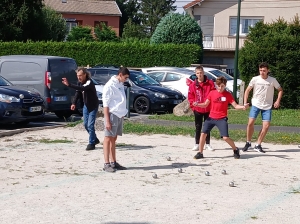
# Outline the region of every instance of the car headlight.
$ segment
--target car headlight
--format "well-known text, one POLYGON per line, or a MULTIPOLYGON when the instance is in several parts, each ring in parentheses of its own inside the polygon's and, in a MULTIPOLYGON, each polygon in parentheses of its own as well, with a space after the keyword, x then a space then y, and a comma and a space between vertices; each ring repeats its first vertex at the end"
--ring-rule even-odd
POLYGON ((16 102, 20 102, 20 99, 13 96, 6 95, 4 94, 0 94, 0 101, 2 102, 11 103, 16 102))
POLYGON ((159 98, 165 99, 169 97, 168 96, 164 94, 160 93, 155 93, 154 95, 159 98))

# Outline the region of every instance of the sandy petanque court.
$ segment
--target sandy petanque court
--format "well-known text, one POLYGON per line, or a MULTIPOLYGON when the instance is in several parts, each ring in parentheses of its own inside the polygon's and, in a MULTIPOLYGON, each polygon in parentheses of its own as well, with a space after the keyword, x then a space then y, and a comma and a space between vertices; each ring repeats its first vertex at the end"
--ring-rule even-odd
MULTIPOLYGON (((300 223, 300 150, 297 145, 284 145, 262 144, 267 154, 262 154, 252 151, 245 153, 241 152, 241 159, 237 160, 233 159, 232 152, 224 141, 213 139, 211 143, 216 151, 204 151, 205 158, 201 160, 193 160, 194 152, 190 150, 194 142, 193 138, 184 136, 152 135, 141 136, 126 134, 118 138, 117 157, 122 165, 126 166, 129 170, 110 173, 102 171, 103 163, 102 145, 98 145, 97 150, 85 151, 88 136, 85 131, 74 128, 59 128, 28 132, 0 139, 0 223, 29 223, 123 223, 146 224, 171 223, 249 223, 300 223), (230 181, 235 183, 234 187, 229 186, 230 181), (157 180, 152 177, 153 173, 157 174, 157 180), (182 173, 178 173, 178 168, 182 168, 182 173), (222 174, 222 170, 226 170, 227 174, 222 174), (206 170, 211 175, 205 176, 206 170), (171 160, 166 160, 169 155, 171 160)), ((103 135, 102 131, 96 131, 102 143, 103 135)), ((238 147, 243 147, 244 142, 237 142, 238 147)))

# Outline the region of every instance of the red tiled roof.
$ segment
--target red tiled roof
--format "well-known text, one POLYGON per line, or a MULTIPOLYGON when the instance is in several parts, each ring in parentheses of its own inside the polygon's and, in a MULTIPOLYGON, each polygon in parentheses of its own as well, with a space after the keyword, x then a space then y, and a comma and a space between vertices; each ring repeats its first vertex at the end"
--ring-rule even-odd
POLYGON ((202 2, 204 0, 195 0, 189 3, 184 6, 183 5, 184 10, 185 10, 197 4, 202 2))
POLYGON ((67 0, 67 3, 62 3, 62 0, 44 0, 44 4, 49 7, 58 12, 63 13, 84 14, 106 15, 122 16, 120 15, 122 15, 120 10, 116 2, 111 0, 67 0))

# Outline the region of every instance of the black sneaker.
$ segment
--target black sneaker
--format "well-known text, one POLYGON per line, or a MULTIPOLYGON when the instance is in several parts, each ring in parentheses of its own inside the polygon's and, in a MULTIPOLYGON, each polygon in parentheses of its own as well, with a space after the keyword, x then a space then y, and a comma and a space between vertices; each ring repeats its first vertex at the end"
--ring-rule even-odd
POLYGON ((194 157, 194 159, 199 159, 204 158, 202 153, 198 152, 194 157))
POLYGON ((241 150, 244 151, 242 152, 249 151, 247 150, 251 148, 251 143, 247 142, 246 143, 243 149, 241 150))
POLYGON ((88 144, 86 150, 94 150, 95 148, 95 144, 88 144))
POLYGON ((121 165, 117 162, 111 162, 111 167, 117 170, 127 170, 127 168, 121 165))
POLYGON ((266 152, 262 149, 261 145, 255 145, 254 150, 261 153, 265 153, 266 152))
POLYGON ((98 138, 96 138, 95 143, 95 145, 99 144, 100 142, 98 138))
POLYGON ((234 151, 234 155, 233 155, 235 159, 239 159, 240 157, 240 152, 239 154, 240 149, 239 148, 235 148, 237 149, 232 151, 234 151))

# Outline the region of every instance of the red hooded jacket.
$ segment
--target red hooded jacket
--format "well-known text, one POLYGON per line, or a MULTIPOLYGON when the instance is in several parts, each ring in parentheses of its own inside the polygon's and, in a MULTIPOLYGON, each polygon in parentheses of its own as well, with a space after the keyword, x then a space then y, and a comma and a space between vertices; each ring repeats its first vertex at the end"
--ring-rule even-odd
POLYGON ((194 101, 195 102, 202 103, 206 101, 207 97, 210 92, 211 91, 215 89, 215 85, 213 81, 208 79, 207 76, 204 75, 204 80, 203 82, 199 82, 198 79, 197 79, 189 85, 188 100, 190 104, 190 108, 194 111, 196 111, 200 113, 206 113, 210 112, 210 104, 205 108, 197 107, 193 106, 194 101))

